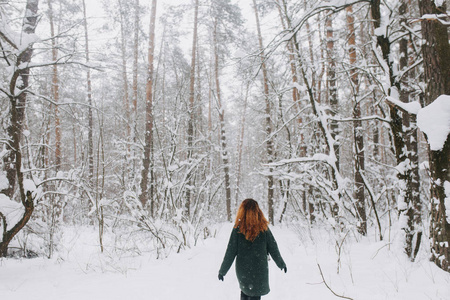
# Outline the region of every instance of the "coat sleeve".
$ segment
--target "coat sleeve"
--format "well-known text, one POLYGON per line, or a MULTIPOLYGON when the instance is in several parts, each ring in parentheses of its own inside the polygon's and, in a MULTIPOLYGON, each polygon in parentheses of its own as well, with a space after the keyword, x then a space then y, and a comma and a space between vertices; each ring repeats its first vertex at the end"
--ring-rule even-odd
POLYGON ((230 237, 226 252, 221 266, 219 272, 220 275, 225 276, 229 270, 237 254, 237 230, 233 229, 230 237))
POLYGON ((281 269, 282 269, 287 266, 286 265, 280 253, 278 248, 277 243, 270 229, 268 229, 267 232, 267 248, 268 252, 271 256, 275 262, 277 266, 281 269))

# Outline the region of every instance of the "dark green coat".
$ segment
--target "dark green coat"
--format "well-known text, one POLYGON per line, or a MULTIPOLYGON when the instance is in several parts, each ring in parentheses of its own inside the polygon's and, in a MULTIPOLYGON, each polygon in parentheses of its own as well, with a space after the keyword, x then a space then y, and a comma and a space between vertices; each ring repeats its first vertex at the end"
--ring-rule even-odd
POLYGON ((253 242, 246 240, 245 236, 235 227, 231 234, 223 262, 219 271, 220 275, 225 276, 235 259, 236 274, 238 279, 241 291, 248 296, 260 296, 268 294, 270 290, 269 286, 268 265, 268 255, 269 253, 279 268, 282 269, 286 266, 281 256, 276 242, 270 230, 261 232, 253 242))

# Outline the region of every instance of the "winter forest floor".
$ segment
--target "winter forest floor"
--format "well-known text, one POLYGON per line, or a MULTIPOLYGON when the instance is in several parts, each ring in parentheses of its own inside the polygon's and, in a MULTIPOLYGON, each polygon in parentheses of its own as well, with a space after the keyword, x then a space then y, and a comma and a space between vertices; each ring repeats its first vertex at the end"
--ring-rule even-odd
MULTIPOLYGON (((233 266, 223 282, 217 280, 217 273, 223 257, 231 229, 231 224, 217 225, 216 238, 211 238, 198 242, 198 245, 178 254, 173 253, 166 259, 156 259, 150 255, 114 258, 99 254, 93 234, 78 234, 79 241, 75 243, 73 239, 70 249, 66 248, 53 259, 38 258, 17 260, 13 259, 0 259, 0 299, 5 300, 62 300, 83 299, 134 300, 209 299, 228 300, 239 299, 239 290, 233 266)), ((395 243, 389 245, 385 242, 374 242, 368 238, 354 243, 349 236, 341 249, 339 275, 337 271, 339 257, 335 248, 335 242, 325 230, 312 232, 308 228, 278 227, 272 229, 288 268, 287 275, 278 269, 273 261, 269 262, 271 292, 262 300, 343 299, 334 295, 324 284, 318 267, 320 265, 326 282, 336 294, 357 300, 388 299, 422 300, 427 299, 450 299, 450 274, 443 272, 427 260, 427 253, 421 251, 415 264, 410 262, 395 247, 395 243)))

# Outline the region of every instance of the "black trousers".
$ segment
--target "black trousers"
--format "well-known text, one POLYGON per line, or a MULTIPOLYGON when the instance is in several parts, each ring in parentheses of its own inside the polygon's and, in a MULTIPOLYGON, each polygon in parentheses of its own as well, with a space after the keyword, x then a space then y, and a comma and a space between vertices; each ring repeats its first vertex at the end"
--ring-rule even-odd
POLYGON ((248 296, 241 291, 241 296, 240 300, 260 300, 261 298, 261 296, 256 296, 254 297, 248 296))

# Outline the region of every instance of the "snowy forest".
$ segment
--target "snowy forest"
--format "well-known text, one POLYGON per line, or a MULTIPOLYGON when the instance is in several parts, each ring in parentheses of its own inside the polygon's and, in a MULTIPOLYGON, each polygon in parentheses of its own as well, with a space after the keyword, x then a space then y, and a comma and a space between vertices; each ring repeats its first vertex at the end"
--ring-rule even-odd
POLYGON ((238 286, 232 274, 220 283, 216 277, 237 210, 245 198, 256 199, 268 220, 290 271, 283 275, 270 261, 272 292, 264 299, 420 299, 450 299, 450 17, 447 0, 39 0, 0 0, 0 299, 179 299, 238 299, 238 286))

